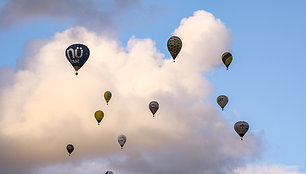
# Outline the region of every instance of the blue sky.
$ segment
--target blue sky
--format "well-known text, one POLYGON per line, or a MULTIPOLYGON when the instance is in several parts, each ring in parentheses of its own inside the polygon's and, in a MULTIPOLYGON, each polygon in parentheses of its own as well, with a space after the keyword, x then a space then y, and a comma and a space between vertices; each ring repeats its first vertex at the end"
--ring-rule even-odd
MULTIPOLYGON (((144 0, 140 2, 117 18, 114 25, 115 31, 111 33, 109 37, 118 40, 124 47, 132 36, 139 38, 150 38, 155 42, 156 46, 166 57, 170 57, 166 47, 166 41, 174 30, 178 27, 182 18, 192 16, 194 11, 203 10, 211 13, 222 21, 231 32, 233 39, 231 51, 233 55, 233 61, 228 71, 222 65, 213 72, 208 72, 204 74, 210 81, 214 88, 209 100, 215 102, 217 96, 223 94, 229 96, 229 102, 223 114, 227 121, 234 125, 237 118, 248 121, 250 125, 250 130, 262 138, 264 147, 263 157, 256 162, 298 166, 301 172, 306 172, 305 158, 306 154, 305 148, 306 142, 305 135, 306 129, 305 125, 306 121, 304 109, 304 103, 306 84, 304 65, 306 63, 304 51, 306 47, 306 0, 280 1, 250 1, 232 0, 201 1, 193 0, 180 2, 159 0, 153 1, 144 0)), ((16 62, 23 56, 26 42, 38 39, 49 39, 56 33, 80 24, 71 16, 63 18, 48 16, 34 16, 28 19, 13 21, 13 25, 1 27, 0 34, 0 47, 4 50, 1 56, 0 65, 15 69, 16 62)), ((88 28, 96 32, 104 32, 97 27, 88 28)), ((3 9, 5 3, 10 1, 2 1, 0 4, 3 9)))

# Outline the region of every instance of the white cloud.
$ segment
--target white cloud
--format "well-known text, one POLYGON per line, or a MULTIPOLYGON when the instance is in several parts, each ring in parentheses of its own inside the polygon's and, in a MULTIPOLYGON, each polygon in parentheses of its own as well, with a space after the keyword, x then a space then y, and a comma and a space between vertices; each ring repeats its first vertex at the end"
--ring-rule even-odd
MULTIPOLYGON (((234 131, 232 126, 225 121, 214 104, 205 102, 205 98, 210 95, 212 88, 210 84, 203 76, 203 72, 212 71, 221 64, 220 55, 230 47, 231 35, 222 22, 209 13, 202 11, 196 11, 193 16, 182 20, 181 25, 173 32, 183 40, 183 48, 175 63, 157 50, 154 42, 150 39, 138 39, 134 37, 130 39, 126 48, 122 47, 119 42, 81 27, 72 28, 57 34, 51 40, 43 44, 34 41, 28 46, 29 52, 23 59, 23 66, 15 72, 9 74, 11 82, 1 86, 2 90, 0 101, 0 136, 4 141, 0 141, 0 167, 8 169, 9 173, 25 172, 25 168, 13 170, 15 165, 28 166, 27 171, 38 168, 37 173, 44 173, 55 170, 59 173, 66 173, 64 169, 70 166, 89 166, 95 158, 107 162, 107 169, 112 168, 123 173, 174 173, 178 174, 187 172, 212 174, 229 172, 236 167, 243 163, 246 158, 254 158, 259 153, 261 142, 251 131, 245 136, 245 141, 241 141, 234 131), (78 76, 74 75, 73 69, 64 56, 65 49, 72 43, 82 43, 87 45, 91 52, 89 59, 79 72, 78 76), (153 99, 159 102, 160 108, 154 119, 148 108, 148 103, 153 99), (100 127, 96 122, 93 115, 97 109, 103 110, 105 115, 100 127), (127 142, 124 150, 120 150, 117 140, 119 134, 126 134, 127 142), (107 90, 112 91, 113 97, 107 107, 103 98, 103 93, 107 90), (68 143, 75 144, 75 150, 69 159, 65 148, 68 143), (114 156, 114 160, 109 160, 109 156, 114 156), (31 48, 37 50, 32 53, 31 48), (9 163, 6 157, 10 157, 9 163)), ((73 172, 82 173, 82 167, 73 172)))

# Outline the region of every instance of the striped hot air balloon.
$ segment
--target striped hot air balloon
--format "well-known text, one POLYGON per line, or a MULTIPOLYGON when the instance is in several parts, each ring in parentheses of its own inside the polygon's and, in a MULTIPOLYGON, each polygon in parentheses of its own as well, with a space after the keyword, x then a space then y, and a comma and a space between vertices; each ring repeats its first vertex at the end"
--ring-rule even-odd
POLYGON ((228 68, 231 63, 233 58, 231 53, 227 52, 225 52, 224 54, 223 52, 222 59, 223 62, 227 68, 228 71, 228 68))

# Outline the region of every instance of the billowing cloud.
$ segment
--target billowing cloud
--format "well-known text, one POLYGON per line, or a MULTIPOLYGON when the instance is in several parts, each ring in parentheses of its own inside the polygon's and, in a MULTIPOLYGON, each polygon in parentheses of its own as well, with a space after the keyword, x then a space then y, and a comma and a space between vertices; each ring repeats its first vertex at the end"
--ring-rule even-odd
POLYGON ((85 26, 88 28, 99 28, 100 31, 114 30, 115 25, 120 16, 122 16, 129 11, 137 7, 137 9, 142 8, 139 0, 124 0, 104 1, 88 0, 84 1, 80 0, 50 0, 46 1, 36 0, 8 0, 3 6, 0 11, 0 20, 1 28, 5 28, 31 20, 36 19, 48 19, 48 18, 60 20, 64 20, 69 23, 71 22, 77 25, 85 26))
POLYGON ((300 173, 297 166, 275 165, 269 164, 263 164, 261 165, 248 165, 248 166, 243 168, 239 168, 234 171, 234 174, 303 174, 301 171, 300 173))
POLYGON ((45 43, 34 41, 27 46, 28 53, 23 58, 22 65, 15 73, 5 68, 1 71, 8 72, 8 76, 1 76, 0 80, 10 79, 1 86, 0 111, 0 138, 5 141, 0 141, 0 168, 8 170, 7 174, 24 172, 47 173, 68 173, 81 173, 89 166, 92 172, 98 171, 97 162, 103 161, 102 170, 112 169, 118 173, 148 174, 165 173, 171 173, 182 174, 188 172, 214 174, 230 172, 249 158, 256 158, 261 146, 260 140, 251 132, 247 134, 245 141, 241 141, 234 131, 232 126, 224 120, 215 103, 208 103, 205 99, 210 96, 212 88, 208 80, 203 76, 204 72, 213 71, 216 67, 221 65, 220 56, 224 51, 229 49, 231 41, 231 35, 222 22, 211 14, 204 11, 196 11, 193 16, 183 19, 179 27, 173 32, 183 40, 183 48, 175 63, 168 57, 158 51, 153 41, 149 38, 143 39, 131 37, 126 47, 104 35, 92 32, 82 27, 75 27, 60 33, 56 33, 54 37, 45 43), (79 72, 78 76, 74 75, 73 69, 64 56, 65 49, 72 43, 82 43, 87 45, 91 52, 89 59, 79 72), (153 100, 159 101, 160 108, 154 119, 148 108, 148 103, 153 100), (99 109, 104 110, 105 116, 100 127, 95 121, 94 112, 99 109), (117 136, 124 133, 127 137, 127 143, 122 151, 118 145, 117 136), (113 96, 108 106, 104 101, 103 93, 107 90, 112 91, 113 96), (70 158, 65 149, 68 143, 74 144, 75 150, 70 158))

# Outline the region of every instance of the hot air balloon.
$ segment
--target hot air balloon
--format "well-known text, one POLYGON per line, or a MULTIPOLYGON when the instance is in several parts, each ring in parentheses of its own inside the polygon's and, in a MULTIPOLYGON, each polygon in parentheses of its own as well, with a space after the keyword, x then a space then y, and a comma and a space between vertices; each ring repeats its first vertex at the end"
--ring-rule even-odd
POLYGON ((112 171, 108 171, 104 174, 113 174, 113 172, 112 171))
POLYGON ((82 44, 74 44, 72 45, 71 45, 67 48, 65 53, 66 55, 66 57, 71 64, 75 70, 77 72, 74 74, 78 75, 78 70, 82 67, 89 57, 90 53, 88 47, 82 44))
POLYGON ((66 148, 69 154, 70 157, 71 154, 74 150, 74 146, 72 144, 68 144, 66 148))
POLYGON ((224 95, 221 95, 217 97, 217 102, 222 109, 222 112, 224 108, 228 102, 228 97, 224 95))
POLYGON ((102 120, 104 116, 104 115, 103 111, 99 110, 98 109, 95 113, 95 117, 98 123, 99 126, 100 124, 100 123, 102 120))
POLYGON ((153 115, 153 118, 155 114, 159 108, 159 106, 158 102, 154 101, 151 101, 149 104, 149 108, 153 115))
POLYGON ((173 36, 169 38, 167 42, 167 46, 169 51, 173 58, 174 63, 175 61, 175 60, 180 51, 182 47, 182 42, 180 38, 176 36, 173 36))
POLYGON ((107 105, 110 100, 112 96, 112 93, 110 91, 106 91, 104 94, 104 97, 107 103, 107 105))
POLYGON ((126 140, 127 140, 125 135, 122 135, 118 136, 118 143, 120 144, 121 148, 122 150, 123 148, 123 147, 126 142, 126 140))
POLYGON ((233 58, 231 53, 227 52, 225 52, 224 54, 223 52, 222 59, 223 62, 227 68, 228 71, 228 68, 231 63, 233 58))
POLYGON ((243 121, 238 121, 236 124, 235 122, 234 129, 241 138, 241 140, 243 140, 243 136, 245 135, 249 128, 249 124, 247 122, 243 121))

